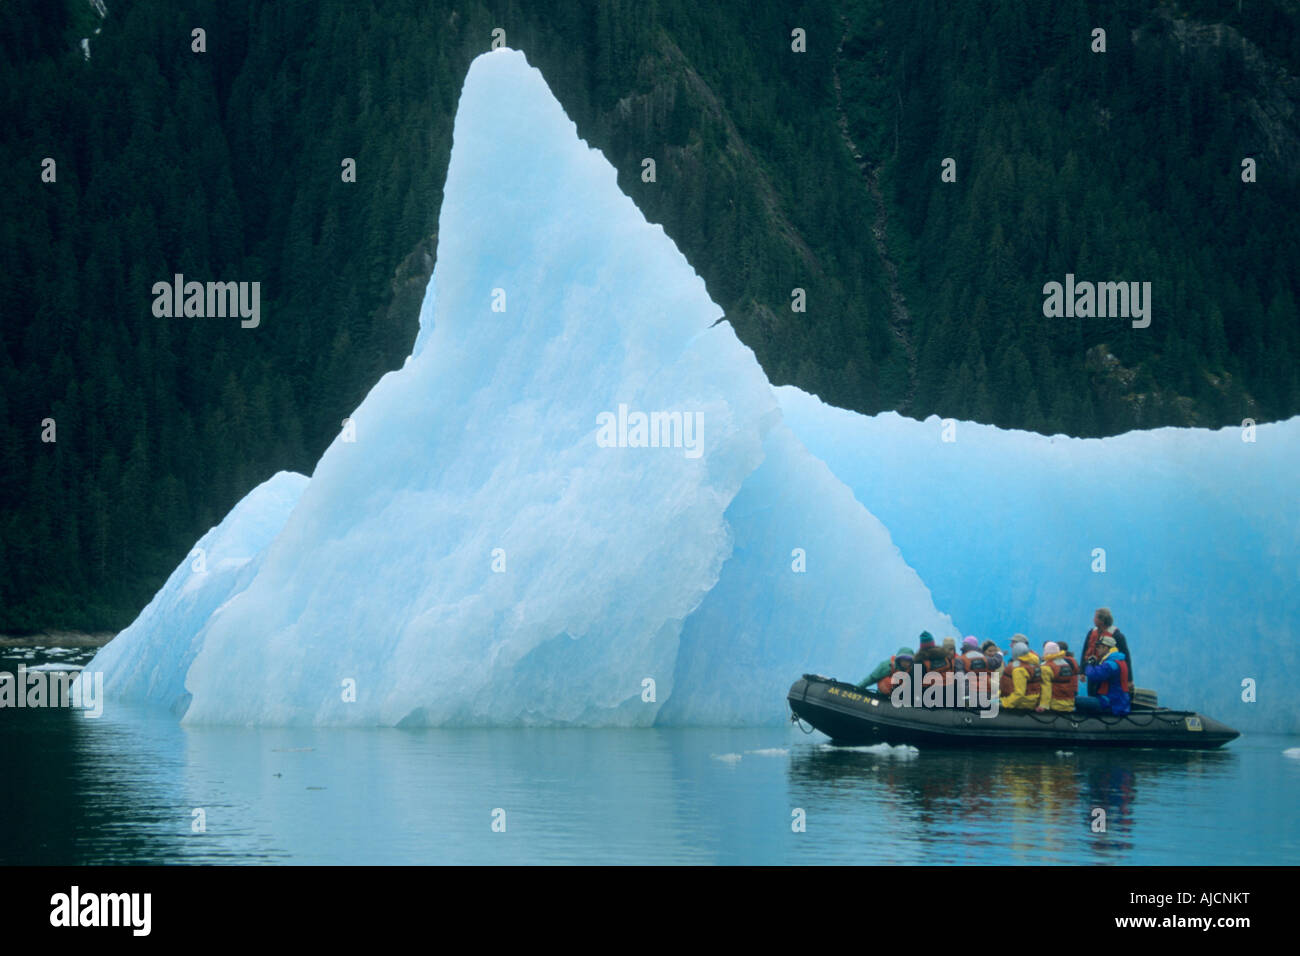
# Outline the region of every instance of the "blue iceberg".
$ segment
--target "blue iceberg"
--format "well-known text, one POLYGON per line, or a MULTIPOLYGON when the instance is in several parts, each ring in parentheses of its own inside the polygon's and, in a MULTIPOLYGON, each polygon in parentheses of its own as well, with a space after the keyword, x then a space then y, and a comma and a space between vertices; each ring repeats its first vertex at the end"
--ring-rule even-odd
MULTIPOLYGON (((1134 641, 1139 675, 1191 703, 1207 701, 1216 666, 1233 665, 1224 687, 1256 667, 1262 695, 1275 677, 1247 659, 1223 659, 1242 633, 1286 641, 1297 582, 1295 500, 1279 500, 1296 463, 1295 422, 1262 428, 1248 479, 1221 434, 1171 430, 1110 440, 1113 452, 1146 464, 1106 469, 1089 443, 960 426, 960 451, 938 444, 934 424, 839 411, 793 389, 774 389, 674 244, 619 191, 613 167, 583 142, 539 74, 518 51, 496 50, 473 61, 460 100, 440 220, 438 253, 410 359, 375 385, 310 477, 280 475, 248 496, 210 535, 241 541, 239 566, 195 586, 187 559, 137 621, 93 659, 110 700, 152 700, 184 713, 185 722, 257 725, 759 725, 785 720, 784 690, 805 669, 853 679, 917 633, 1074 637, 1096 604, 1111 603, 1134 641), (1186 576, 1220 546, 1233 555, 1171 583, 1161 560, 1186 576), (1211 620, 1207 590, 1235 590, 1219 607, 1235 618, 1211 620), (1089 575, 1092 545, 1111 548, 1107 574, 1089 575), (1163 668, 1154 664, 1162 646, 1177 652, 1163 668)), ((1261 697, 1258 714, 1294 723, 1295 705, 1261 697)), ((1295 670, 1289 642, 1278 658, 1295 670)))

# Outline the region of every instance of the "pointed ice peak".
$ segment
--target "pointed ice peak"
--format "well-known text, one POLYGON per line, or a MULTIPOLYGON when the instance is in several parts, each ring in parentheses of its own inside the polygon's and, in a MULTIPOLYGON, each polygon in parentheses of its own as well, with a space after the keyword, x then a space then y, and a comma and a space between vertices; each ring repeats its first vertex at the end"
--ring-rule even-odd
MULTIPOLYGON (((437 262, 421 313, 421 328, 412 354, 419 355, 438 329, 450 336, 443 348, 505 349, 524 332, 554 338, 592 335, 630 338, 657 355, 673 355, 722 314, 700 279, 659 225, 649 224, 630 198, 619 190, 615 167, 583 141, 537 69, 519 51, 502 48, 479 56, 471 63, 458 106, 439 228, 437 262), (573 310, 542 309, 532 291, 543 284, 571 289, 573 310), (657 274, 674 276, 670 284, 644 280, 657 274), (565 324, 566 313, 582 322, 565 324)), ((714 331, 732 338, 729 326, 714 331)))
POLYGON ((540 203, 561 198, 553 195, 556 185, 585 190, 617 189, 615 171, 600 154, 579 138, 576 125, 566 114, 538 69, 529 65, 522 51, 503 48, 479 55, 468 69, 454 123, 452 156, 447 178, 447 191, 486 180, 500 185, 502 196, 527 197, 540 203))
POLYGON ((581 140, 537 71, 516 51, 501 50, 476 59, 462 92, 440 219, 438 260, 422 311, 422 328, 412 360, 379 380, 326 453, 276 536, 225 592, 232 595, 205 619, 183 608, 150 618, 150 635, 175 622, 176 649, 159 655, 159 669, 190 723, 413 725, 577 724, 648 725, 683 686, 665 720, 681 723, 783 722, 789 677, 816 667, 860 671, 865 634, 883 643, 913 629, 953 630, 882 528, 782 425, 774 393, 750 349, 738 340, 689 263, 618 189, 614 168, 581 140))

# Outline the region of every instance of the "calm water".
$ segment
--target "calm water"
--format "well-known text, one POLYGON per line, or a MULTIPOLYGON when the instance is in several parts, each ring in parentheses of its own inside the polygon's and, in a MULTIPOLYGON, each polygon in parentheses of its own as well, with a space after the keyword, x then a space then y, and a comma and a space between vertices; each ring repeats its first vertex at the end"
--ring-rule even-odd
MULTIPOLYGON (((264 730, 180 727, 169 717, 111 708, 97 721, 67 711, 0 710, 0 863, 290 862, 295 863, 958 863, 1292 864, 1300 862, 1300 828, 1293 813, 1300 793, 1300 759, 1284 755, 1300 738, 1247 735, 1220 752, 1181 755, 1160 752, 978 755, 960 753, 839 751, 795 730, 264 730), (1093 807, 1107 811, 1107 833, 1090 831, 1093 807), (206 833, 191 832, 195 807, 205 810, 206 833), (505 832, 493 832, 493 812, 504 809, 505 832), (794 810, 803 810, 806 832, 793 832, 794 810)), ((84 661, 90 654, 0 651, 0 670, 49 659, 84 661)))

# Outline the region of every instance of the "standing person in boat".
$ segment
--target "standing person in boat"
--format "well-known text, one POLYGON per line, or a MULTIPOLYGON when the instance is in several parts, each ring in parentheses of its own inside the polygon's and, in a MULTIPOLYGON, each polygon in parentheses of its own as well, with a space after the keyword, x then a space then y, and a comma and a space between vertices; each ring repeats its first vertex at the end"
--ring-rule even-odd
POLYGON ((1049 641, 1044 644, 1041 668, 1042 689, 1037 711, 1072 712, 1075 708, 1080 670, 1077 663, 1068 651, 1068 647, 1049 641))
POLYGON ((984 642, 980 649, 988 664, 990 688, 990 692, 993 699, 998 699, 1000 695, 1000 686, 1004 665, 1004 656, 996 642, 990 639, 984 642))
POLYGON ((1041 697, 1042 683, 1039 657, 1029 648, 1027 636, 1017 633, 1012 639, 1011 659, 1004 667, 1001 679, 1001 707, 1005 709, 1017 709, 1032 710, 1036 708, 1041 697))
POLYGON ((1086 662, 1089 657, 1103 658, 1104 654, 1100 649, 1099 641, 1104 636, 1108 635, 1114 638, 1115 644, 1128 662, 1128 683, 1125 689, 1131 695, 1133 691, 1132 661, 1126 637, 1114 624, 1113 615, 1109 608, 1101 607, 1096 610, 1094 616, 1094 627, 1087 635, 1080 659, 1086 662))
POLYGON ((1131 697, 1127 689, 1132 684, 1126 655, 1118 649, 1116 639, 1110 635, 1103 635, 1099 640, 1101 658, 1090 657, 1086 659, 1084 672, 1087 679, 1087 696, 1076 699, 1076 710, 1084 713, 1122 715, 1130 713, 1131 697))

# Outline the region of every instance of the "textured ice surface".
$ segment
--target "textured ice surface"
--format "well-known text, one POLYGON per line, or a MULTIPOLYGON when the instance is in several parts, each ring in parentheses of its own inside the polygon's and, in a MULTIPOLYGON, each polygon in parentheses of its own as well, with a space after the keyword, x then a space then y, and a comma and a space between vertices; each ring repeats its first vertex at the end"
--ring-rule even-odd
MULTIPOLYGON (((1110 602, 1133 641, 1139 676, 1166 696, 1226 703, 1248 673, 1274 696, 1254 714, 1280 715, 1278 672, 1239 650, 1269 633, 1283 645, 1276 662, 1294 669, 1290 618, 1280 613, 1296 593, 1295 502, 1277 500, 1294 474, 1294 423, 1260 429, 1260 443, 1243 452, 1225 436, 1172 431, 1088 444, 961 425, 956 446, 938 444, 937 424, 844 413, 787 388, 776 392, 733 331, 675 245, 618 190, 614 169, 584 142, 523 55, 502 49, 475 59, 462 92, 440 220, 438 255, 410 360, 378 382, 353 415, 356 441, 335 440, 299 497, 272 516, 241 518, 257 491, 216 529, 256 528, 226 577, 194 585, 181 567, 137 621, 93 661, 117 694, 162 700, 193 722, 265 724, 605 725, 781 723, 787 686, 806 669, 854 680, 923 628, 940 637, 961 633, 1081 638, 1093 605, 1110 602), (673 412, 700 426, 698 447, 606 447, 598 421, 624 413, 673 412), (1108 547, 1108 574, 1090 574, 1090 548, 1108 547), (1177 656, 1158 673, 1154 658, 1163 641, 1177 656)), ((1245 725, 1233 708, 1216 715, 1245 725)))
POLYGON ((877 522, 780 425, 774 394, 750 350, 738 341, 700 280, 659 226, 649 224, 617 186, 614 168, 581 140, 542 80, 518 52, 500 50, 475 60, 462 93, 439 228, 438 255, 411 361, 382 379, 353 415, 357 440, 334 442, 252 582, 211 623, 186 679, 194 700, 185 719, 196 722, 399 724, 650 724, 667 700, 677 723, 780 722, 784 691, 805 663, 863 669, 863 634, 880 622, 918 628, 942 619, 877 522), (597 417, 620 409, 678 412, 700 422, 701 455, 682 447, 600 447, 597 417), (820 575, 795 573, 791 551, 807 548, 820 575))
POLYGON ((135 621, 102 648, 85 667, 87 673, 104 672, 104 697, 152 702, 182 712, 187 698, 183 678, 200 645, 204 626, 225 603, 245 586, 256 570, 258 556, 281 528, 309 480, 293 472, 280 472, 248 493, 219 524, 202 537, 135 621))
POLYGON ((1165 428, 1102 439, 1055 438, 959 421, 952 442, 943 442, 939 418, 919 422, 890 413, 869 417, 834 408, 793 387, 776 389, 787 423, 889 530, 907 562, 929 586, 936 602, 968 633, 1000 640, 1021 631, 1035 642, 1064 639, 1080 650, 1096 606, 1109 606, 1129 641, 1139 685, 1157 689, 1163 705, 1200 709, 1239 729, 1300 730, 1300 699, 1293 690, 1300 667, 1296 619, 1300 606, 1300 419, 1257 427, 1254 443, 1243 441, 1241 427, 1218 430, 1165 428), (1243 679, 1255 680, 1255 703, 1243 702, 1243 679), (1094 572, 1094 549, 1105 549, 1105 573, 1094 572))
POLYGON ((765 461, 749 477, 725 514, 735 536, 735 548, 717 583, 683 627, 671 697, 665 702, 659 723, 763 723, 800 673, 813 671, 855 681, 902 643, 912 643, 923 628, 941 636, 956 632, 948 618, 934 610, 928 589, 900 556, 885 527, 855 500, 850 490, 802 446, 783 423, 768 432, 765 461), (804 571, 793 570, 799 559, 804 571))

